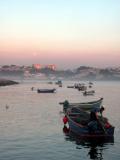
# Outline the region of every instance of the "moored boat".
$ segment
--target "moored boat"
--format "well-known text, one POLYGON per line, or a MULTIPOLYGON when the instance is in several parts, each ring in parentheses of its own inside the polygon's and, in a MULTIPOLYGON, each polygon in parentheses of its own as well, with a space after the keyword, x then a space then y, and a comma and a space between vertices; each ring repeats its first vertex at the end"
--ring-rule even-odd
POLYGON ((37 89, 37 92, 40 93, 53 93, 57 90, 54 88, 52 89, 37 89))
POLYGON ((59 85, 63 83, 62 82, 61 80, 57 80, 59 81, 55 82, 55 84, 59 85))
MULTIPOLYGON (((83 121, 78 121, 78 114, 74 114, 70 113, 72 114, 67 114, 68 122, 70 130, 78 135, 91 136, 113 136, 114 134, 114 126, 110 125, 108 126, 110 127, 107 127, 105 126, 103 131, 103 128, 99 127, 93 132, 91 133, 87 124, 88 124, 88 120, 81 122, 83 121)), ((89 116, 88 117, 89 119, 89 116)))
POLYGON ((84 102, 76 103, 69 103, 68 101, 60 102, 59 104, 63 105, 63 110, 66 111, 66 109, 73 107, 77 107, 85 110, 91 110, 91 109, 96 107, 99 108, 101 107, 103 100, 103 98, 101 98, 95 101, 84 102))
POLYGON ((73 86, 67 86, 67 88, 76 88, 73 86))
POLYGON ((80 91, 86 91, 87 89, 87 87, 83 85, 84 86, 79 86, 78 89, 80 91))

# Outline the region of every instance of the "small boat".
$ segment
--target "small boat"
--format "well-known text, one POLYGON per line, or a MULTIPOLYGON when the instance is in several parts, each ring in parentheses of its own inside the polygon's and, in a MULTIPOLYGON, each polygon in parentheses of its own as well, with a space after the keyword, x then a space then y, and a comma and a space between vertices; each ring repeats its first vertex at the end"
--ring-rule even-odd
POLYGON ((62 82, 61 80, 58 80, 58 81, 54 83, 58 85, 63 83, 62 82))
POLYGON ((66 110, 65 108, 67 107, 67 110, 69 108, 73 107, 82 109, 86 110, 90 110, 95 107, 100 108, 102 104, 103 100, 103 98, 101 98, 95 101, 86 102, 76 103, 69 103, 69 101, 66 107, 66 103, 65 102, 67 101, 61 102, 58 104, 63 105, 63 111, 66 110))
POLYGON ((84 91, 88 88, 84 85, 86 84, 76 83, 74 84, 74 88, 78 89, 80 91, 84 91))
POLYGON ((92 88, 93 84, 92 82, 89 82, 89 88, 92 88))
MULTIPOLYGON (((101 126, 97 128, 94 132, 91 133, 89 129, 88 124, 89 121, 87 120, 82 121, 78 121, 78 114, 73 114, 71 113, 73 112, 67 114, 68 121, 69 127, 69 128, 72 132, 78 135, 91 136, 113 136, 114 134, 114 129, 115 127, 111 125, 108 126, 110 127, 106 127, 102 128, 101 126)), ((86 114, 88 113, 82 113, 82 115, 86 114)), ((79 117, 81 118, 81 114, 79 117)), ((88 117, 89 119, 89 116, 85 116, 88 117)))
POLYGON ((57 90, 54 88, 52 89, 37 89, 37 92, 40 93, 53 93, 57 90))
POLYGON ((62 83, 57 86, 62 87, 62 83))
POLYGON ((93 85, 93 83, 91 82, 89 82, 89 85, 93 85))
POLYGON ((89 88, 92 88, 92 85, 89 85, 89 88))
POLYGON ((75 88, 75 86, 67 86, 67 88, 75 88))
POLYGON ((94 95, 95 91, 93 90, 89 91, 84 91, 83 94, 85 96, 90 95, 94 95))
POLYGON ((53 82, 51 81, 49 81, 48 84, 53 84, 53 82))
POLYGON ((86 91, 87 89, 87 87, 85 86, 79 86, 78 89, 80 91, 86 91))

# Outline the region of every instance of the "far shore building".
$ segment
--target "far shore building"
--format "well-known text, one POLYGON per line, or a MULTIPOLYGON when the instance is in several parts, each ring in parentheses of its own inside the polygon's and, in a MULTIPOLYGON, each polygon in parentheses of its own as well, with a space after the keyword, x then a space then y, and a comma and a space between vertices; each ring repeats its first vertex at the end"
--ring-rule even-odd
POLYGON ((56 65, 52 64, 45 65, 37 64, 33 64, 33 67, 37 70, 44 69, 45 68, 53 70, 56 70, 56 65))
POLYGON ((56 65, 52 64, 48 65, 44 68, 52 69, 50 70, 56 70, 56 65))
POLYGON ((40 70, 42 67, 42 65, 40 64, 33 64, 33 66, 36 70, 40 70))

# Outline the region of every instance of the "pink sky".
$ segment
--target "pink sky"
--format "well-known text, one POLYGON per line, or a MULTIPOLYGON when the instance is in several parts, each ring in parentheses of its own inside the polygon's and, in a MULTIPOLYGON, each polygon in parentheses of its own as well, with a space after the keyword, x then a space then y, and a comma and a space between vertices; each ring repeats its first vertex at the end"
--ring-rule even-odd
POLYGON ((1 12, 0 21, 1 22, 0 29, 0 65, 9 64, 30 65, 34 63, 47 64, 54 63, 60 68, 71 68, 78 67, 81 65, 85 65, 97 67, 120 66, 120 20, 120 12, 119 8, 120 6, 120 2, 116 1, 116 3, 113 1, 92 1, 90 4, 88 0, 82 2, 77 0, 65 1, 56 2, 55 0, 47 1, 47 3, 41 1, 33 0, 29 1, 27 0, 25 1, 21 0, 20 2, 11 0, 7 4, 6 1, 0 2, 0 14, 1 12))

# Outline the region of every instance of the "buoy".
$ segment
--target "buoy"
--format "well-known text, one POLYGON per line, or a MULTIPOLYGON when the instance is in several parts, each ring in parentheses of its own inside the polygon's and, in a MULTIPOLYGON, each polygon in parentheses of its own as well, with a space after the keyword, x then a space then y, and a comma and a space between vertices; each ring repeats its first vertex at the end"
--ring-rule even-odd
POLYGON ((110 128, 111 126, 109 122, 106 122, 105 127, 106 128, 110 128))
POLYGON ((66 115, 63 117, 63 122, 65 125, 68 121, 68 119, 66 115))
POLYGON ((69 128, 68 127, 64 125, 63 130, 63 131, 65 134, 69 133, 69 128))

